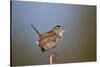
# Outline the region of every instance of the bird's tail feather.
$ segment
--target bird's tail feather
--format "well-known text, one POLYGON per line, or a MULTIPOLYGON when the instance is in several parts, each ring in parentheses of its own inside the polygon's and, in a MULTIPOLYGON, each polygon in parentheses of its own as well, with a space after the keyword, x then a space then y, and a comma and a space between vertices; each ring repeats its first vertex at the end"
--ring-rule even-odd
POLYGON ((35 30, 38 35, 40 35, 40 33, 31 23, 32 28, 35 30))

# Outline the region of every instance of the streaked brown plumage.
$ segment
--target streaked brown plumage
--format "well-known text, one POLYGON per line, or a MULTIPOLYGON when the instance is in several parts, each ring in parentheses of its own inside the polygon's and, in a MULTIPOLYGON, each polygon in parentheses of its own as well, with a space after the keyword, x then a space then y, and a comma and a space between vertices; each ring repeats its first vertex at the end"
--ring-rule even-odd
POLYGON ((54 28, 49 31, 50 32, 40 33, 31 23, 31 25, 37 33, 38 34, 38 38, 37 43, 39 48, 40 47, 41 48, 41 52, 49 51, 51 49, 55 48, 58 41, 62 36, 62 35, 64 31, 63 26, 57 25, 53 27, 54 28))

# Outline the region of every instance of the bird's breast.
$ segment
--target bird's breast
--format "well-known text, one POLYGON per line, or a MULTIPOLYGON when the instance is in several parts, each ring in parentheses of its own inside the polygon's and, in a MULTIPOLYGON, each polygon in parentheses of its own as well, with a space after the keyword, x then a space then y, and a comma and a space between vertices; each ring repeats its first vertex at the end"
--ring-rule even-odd
POLYGON ((60 31, 59 36, 63 37, 62 36, 62 33, 60 31))

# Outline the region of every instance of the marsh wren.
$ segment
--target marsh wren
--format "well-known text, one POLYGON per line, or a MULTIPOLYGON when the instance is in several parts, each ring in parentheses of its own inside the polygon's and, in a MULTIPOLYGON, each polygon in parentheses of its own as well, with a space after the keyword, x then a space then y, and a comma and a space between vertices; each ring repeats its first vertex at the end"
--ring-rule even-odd
POLYGON ((64 31, 64 26, 57 25, 53 27, 50 31, 42 33, 40 33, 31 23, 31 25, 38 35, 38 40, 36 41, 38 46, 39 48, 40 46, 41 52, 49 51, 50 49, 54 49, 56 46, 58 42, 61 38, 64 31))

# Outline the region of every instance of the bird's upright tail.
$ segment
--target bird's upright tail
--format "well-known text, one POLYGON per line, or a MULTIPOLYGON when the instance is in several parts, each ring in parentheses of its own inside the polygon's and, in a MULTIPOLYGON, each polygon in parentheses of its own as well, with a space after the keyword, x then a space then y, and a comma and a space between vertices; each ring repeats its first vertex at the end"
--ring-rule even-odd
POLYGON ((31 24, 32 27, 36 32, 40 37, 40 32, 31 24))

